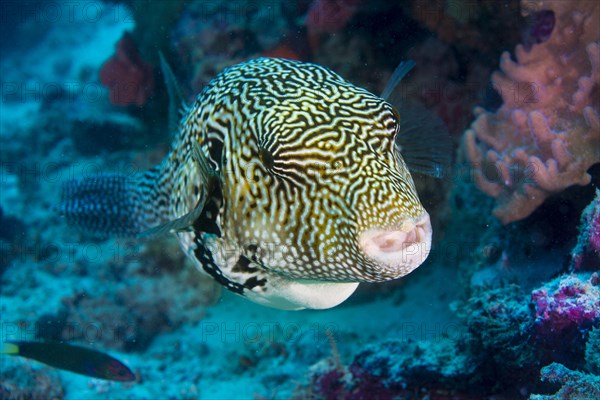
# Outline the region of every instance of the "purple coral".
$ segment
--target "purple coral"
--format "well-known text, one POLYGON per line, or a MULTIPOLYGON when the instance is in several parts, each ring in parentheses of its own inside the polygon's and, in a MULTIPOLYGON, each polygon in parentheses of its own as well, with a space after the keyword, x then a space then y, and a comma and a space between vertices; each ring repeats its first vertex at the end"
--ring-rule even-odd
POLYGON ((423 391, 423 397, 446 399, 442 393, 454 392, 454 399, 463 398, 460 391, 468 389, 466 383, 473 378, 476 364, 472 358, 460 353, 456 341, 447 339, 433 341, 391 340, 367 346, 355 355, 351 364, 347 368, 339 365, 330 359, 322 360, 311 368, 310 398, 359 400, 364 399, 379 399, 383 400, 409 397, 416 388, 423 391))
POLYGON ((550 37, 555 25, 556 19, 553 10, 540 10, 542 11, 535 12, 529 15, 529 22, 523 38, 523 44, 526 50, 530 50, 532 45, 546 42, 550 37))
POLYGON ((532 292, 532 299, 536 307, 536 323, 539 336, 559 336, 568 330, 574 328, 581 329, 590 327, 594 324, 600 322, 600 289, 593 277, 586 281, 575 275, 561 277, 557 284, 556 281, 550 283, 551 287, 543 287, 532 292))
POLYGON ((599 255, 600 251, 600 191, 595 202, 595 207, 589 223, 589 230, 588 237, 590 248, 594 251, 599 255))
POLYGON ((582 270, 590 268, 597 269, 600 264, 600 190, 597 190, 595 199, 590 203, 582 213, 580 231, 577 244, 574 249, 572 255, 572 267, 576 270, 582 270))

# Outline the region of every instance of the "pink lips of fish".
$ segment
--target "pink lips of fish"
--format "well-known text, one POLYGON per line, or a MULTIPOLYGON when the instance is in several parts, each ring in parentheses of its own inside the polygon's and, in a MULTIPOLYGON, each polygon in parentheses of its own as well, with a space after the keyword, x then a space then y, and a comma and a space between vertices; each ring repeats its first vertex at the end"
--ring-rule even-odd
POLYGON ((426 213, 418 219, 411 221, 405 221, 401 226, 396 229, 382 229, 376 228, 365 231, 360 234, 358 241, 360 248, 367 257, 379 265, 388 275, 391 271, 399 277, 403 276, 409 273, 419 266, 427 257, 431 249, 432 228, 429 215, 426 213))

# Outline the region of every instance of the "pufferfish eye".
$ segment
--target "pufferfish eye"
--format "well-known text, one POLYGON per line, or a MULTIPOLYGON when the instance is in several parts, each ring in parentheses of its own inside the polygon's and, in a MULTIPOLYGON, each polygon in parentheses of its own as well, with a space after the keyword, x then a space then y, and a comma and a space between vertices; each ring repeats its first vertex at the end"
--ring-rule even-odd
POLYGON ((274 166, 275 161, 273 155, 270 150, 264 147, 260 147, 260 159, 267 170, 272 170, 274 166))

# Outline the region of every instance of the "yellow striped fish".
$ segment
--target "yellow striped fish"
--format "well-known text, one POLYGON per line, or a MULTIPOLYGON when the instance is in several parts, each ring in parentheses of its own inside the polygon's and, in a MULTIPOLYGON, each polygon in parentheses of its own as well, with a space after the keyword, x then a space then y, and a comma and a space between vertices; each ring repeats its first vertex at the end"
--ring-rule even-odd
MULTIPOLYGON (((415 63, 401 63, 381 97, 355 86, 327 68, 310 63, 269 58, 258 58, 226 69, 210 82, 191 106, 187 106, 176 128, 176 136, 170 152, 161 164, 137 176, 104 175, 65 183, 61 208, 68 222, 88 231, 113 235, 133 235, 175 232, 183 249, 199 269, 230 290, 260 304, 285 309, 330 308, 346 300, 361 282, 380 282, 402 277, 420 265, 430 253, 432 230, 429 216, 420 202, 403 154, 412 152, 415 166, 421 171, 439 173, 441 159, 431 143, 442 143, 421 138, 417 130, 403 142, 399 114, 387 99, 398 82, 415 63)), ((178 93, 169 69, 163 65, 171 97, 178 93)))

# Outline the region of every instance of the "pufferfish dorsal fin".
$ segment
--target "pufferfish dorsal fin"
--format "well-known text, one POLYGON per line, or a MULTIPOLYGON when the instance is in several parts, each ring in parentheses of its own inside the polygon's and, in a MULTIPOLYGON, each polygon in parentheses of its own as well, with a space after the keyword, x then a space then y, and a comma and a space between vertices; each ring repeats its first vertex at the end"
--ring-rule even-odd
POLYGON ((404 77, 416 64, 414 60, 407 60, 405 61, 401 61, 392 74, 389 80, 380 97, 388 101, 390 96, 394 91, 404 77))
POLYGON ((200 180, 200 186, 199 197, 196 204, 192 210, 186 214, 178 218, 144 231, 137 235, 138 238, 144 238, 160 236, 171 233, 183 232, 193 230, 192 225, 201 215, 205 205, 217 182, 217 176, 215 172, 211 167, 207 158, 202 152, 197 142, 192 142, 191 156, 198 169, 200 180))
POLYGON ((182 91, 171 68, 161 52, 159 53, 161 68, 169 98, 168 119, 169 127, 169 132, 173 133, 178 131, 178 124, 182 113, 187 107, 182 91))
POLYGON ((392 74, 381 96, 397 109, 401 118, 399 131, 395 138, 396 151, 402 158, 411 172, 417 172, 432 176, 436 178, 441 178, 449 172, 452 157, 451 153, 452 147, 452 142, 444 123, 435 113, 416 101, 404 98, 396 90, 400 82, 416 64, 412 59, 401 62, 392 74))

